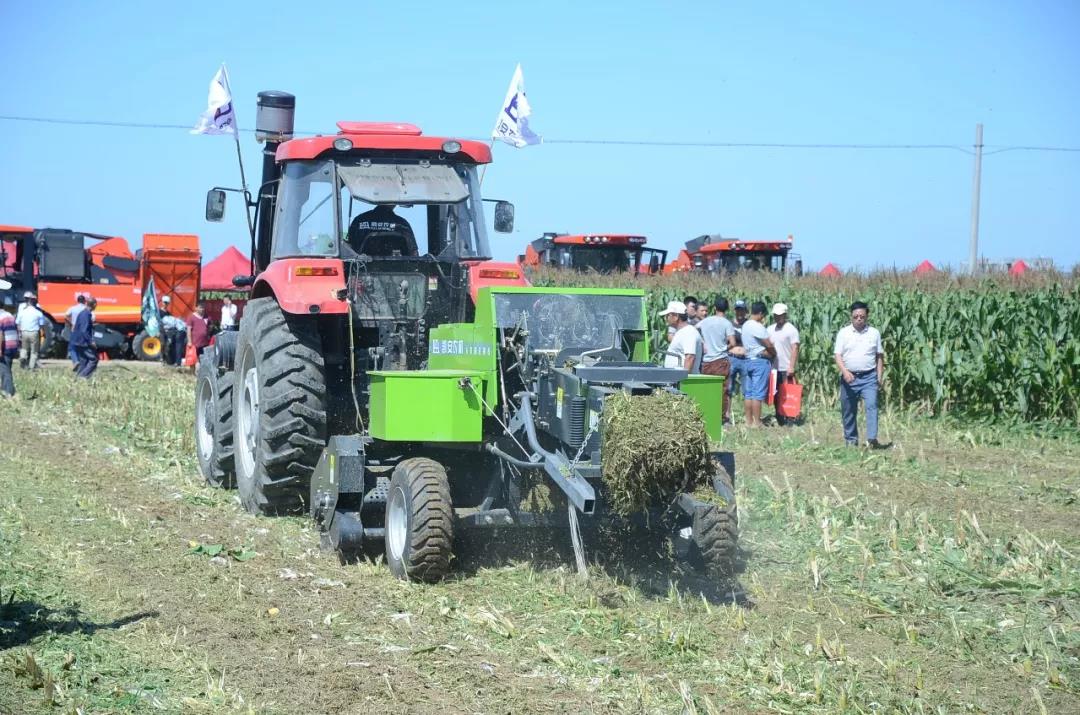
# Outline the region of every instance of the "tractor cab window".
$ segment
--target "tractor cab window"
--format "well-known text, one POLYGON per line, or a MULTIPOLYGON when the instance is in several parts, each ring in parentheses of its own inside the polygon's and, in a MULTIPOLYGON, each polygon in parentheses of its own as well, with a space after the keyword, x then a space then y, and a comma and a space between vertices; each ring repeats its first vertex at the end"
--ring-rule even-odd
POLYGON ((598 273, 606 273, 635 271, 641 251, 620 246, 574 246, 572 252, 572 267, 580 271, 594 271, 598 273))
POLYGON ((273 242, 273 254, 275 258, 294 256, 337 256, 338 250, 336 219, 340 206, 336 189, 333 164, 329 161, 319 162, 292 162, 286 165, 277 203, 273 242))
POLYGON ((430 254, 444 260, 455 261, 462 258, 491 257, 476 171, 473 165, 387 160, 382 162, 360 159, 338 164, 337 171, 342 187, 343 226, 349 247, 356 252, 374 256, 413 256, 430 254))

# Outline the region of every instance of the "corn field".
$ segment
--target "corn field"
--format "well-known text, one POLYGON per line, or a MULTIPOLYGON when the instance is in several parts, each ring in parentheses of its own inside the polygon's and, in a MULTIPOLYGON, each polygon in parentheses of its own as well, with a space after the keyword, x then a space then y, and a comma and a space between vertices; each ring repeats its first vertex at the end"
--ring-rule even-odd
MULTIPOLYGON (((789 306, 789 318, 800 331, 799 378, 806 390, 804 399, 813 404, 837 404, 838 377, 833 358, 833 342, 837 331, 849 322, 848 306, 856 299, 870 305, 870 324, 880 329, 887 356, 883 405, 981 418, 1080 424, 1080 283, 1073 277, 1044 273, 1019 277, 1000 276, 980 279, 939 274, 929 276, 889 273, 832 278, 813 276, 797 278, 768 274, 741 274, 719 277, 696 274, 636 278, 628 275, 602 276, 543 269, 530 277, 538 285, 637 287, 647 289, 650 313, 654 316, 669 301, 692 295, 711 304, 717 295, 767 303, 784 302, 789 306)), ((655 318, 657 332, 663 325, 655 318)))

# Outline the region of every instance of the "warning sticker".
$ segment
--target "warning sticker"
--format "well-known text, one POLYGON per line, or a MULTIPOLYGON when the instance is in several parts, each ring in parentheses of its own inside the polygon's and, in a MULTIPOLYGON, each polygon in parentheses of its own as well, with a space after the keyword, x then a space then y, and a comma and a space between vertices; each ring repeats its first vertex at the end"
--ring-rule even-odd
POLYGON ((558 387, 556 393, 556 418, 562 419, 563 411, 564 389, 562 387, 558 387))

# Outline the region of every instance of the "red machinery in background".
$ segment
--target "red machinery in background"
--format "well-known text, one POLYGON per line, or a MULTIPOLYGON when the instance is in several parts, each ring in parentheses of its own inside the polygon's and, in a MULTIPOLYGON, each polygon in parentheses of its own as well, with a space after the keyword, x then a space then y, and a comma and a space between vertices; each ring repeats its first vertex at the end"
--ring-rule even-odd
POLYGON ((791 253, 794 239, 790 235, 784 240, 745 240, 734 238, 725 238, 718 235, 704 235, 687 242, 677 258, 667 265, 665 272, 670 273, 696 271, 714 273, 727 272, 731 273, 744 270, 755 270, 777 272, 792 272, 801 276, 802 268, 801 256, 791 253))
POLYGON ((659 273, 663 270, 668 252, 662 249, 646 248, 646 236, 615 234, 569 235, 546 232, 542 237, 533 241, 527 246, 525 255, 519 256, 519 262, 526 267, 553 266, 600 273, 625 272, 651 274, 659 273))
POLYGON ((145 332, 142 319, 142 296, 152 279, 158 299, 168 294, 171 298, 170 311, 179 318, 192 313, 198 298, 201 260, 198 237, 194 235, 144 234, 142 248, 132 253, 126 239, 63 229, 0 226, 0 272, 13 286, 5 292, 5 301, 20 302, 25 291, 36 292, 40 307, 52 321, 52 330, 46 330, 43 351, 48 353, 54 344, 66 342, 68 333, 63 320, 64 313, 81 296, 93 296, 97 301, 95 312, 95 336, 100 349, 119 356, 133 355, 142 360, 155 360, 161 357, 162 342, 159 336, 150 336, 145 332))

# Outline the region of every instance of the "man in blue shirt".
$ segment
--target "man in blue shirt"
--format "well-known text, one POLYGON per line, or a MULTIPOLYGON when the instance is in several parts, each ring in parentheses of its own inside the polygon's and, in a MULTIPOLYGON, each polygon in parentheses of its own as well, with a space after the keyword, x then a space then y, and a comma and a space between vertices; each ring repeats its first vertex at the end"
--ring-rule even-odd
POLYGON ((92 313, 96 306, 96 300, 92 297, 88 297, 86 303, 86 309, 77 314, 71 333, 71 344, 79 358, 77 369, 77 377, 89 378, 97 367, 98 359, 96 345, 94 341, 92 313))

